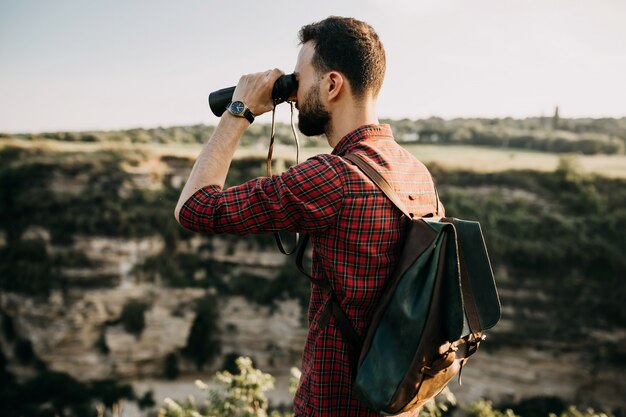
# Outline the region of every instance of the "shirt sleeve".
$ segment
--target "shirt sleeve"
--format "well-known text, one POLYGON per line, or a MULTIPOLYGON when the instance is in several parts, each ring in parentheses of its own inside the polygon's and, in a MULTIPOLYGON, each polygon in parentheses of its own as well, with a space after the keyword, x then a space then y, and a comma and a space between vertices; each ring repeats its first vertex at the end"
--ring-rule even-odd
POLYGON ((225 233, 240 235, 255 233, 269 233, 281 230, 288 230, 294 232, 318 233, 332 225, 336 219, 343 197, 343 189, 342 182, 330 158, 317 155, 279 175, 253 179, 243 184, 222 190, 219 186, 210 185, 197 190, 184 204, 179 213, 179 223, 187 229, 204 234, 225 233))

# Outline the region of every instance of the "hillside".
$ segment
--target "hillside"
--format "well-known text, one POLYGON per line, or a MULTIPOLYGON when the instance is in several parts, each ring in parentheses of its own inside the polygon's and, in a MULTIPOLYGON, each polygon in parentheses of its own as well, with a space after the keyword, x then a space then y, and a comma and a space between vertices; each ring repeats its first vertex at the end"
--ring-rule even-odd
MULTIPOLYGON (((305 333, 303 312, 307 305, 308 283, 293 266, 293 260, 278 254, 271 236, 201 236, 185 231, 173 219, 173 208, 194 159, 147 146, 107 146, 69 149, 27 140, 6 139, 0 151, 0 340, 1 364, 16 385, 33 381, 46 372, 57 371, 84 382, 104 379, 128 382, 149 378, 171 378, 228 367, 237 354, 251 355, 260 368, 279 376, 288 374, 289 367, 298 365, 305 333)), ((626 314, 621 306, 626 296, 626 180, 581 172, 576 161, 563 157, 553 170, 520 169, 485 172, 455 169, 429 163, 448 215, 481 221, 503 304, 503 320, 490 334, 483 350, 464 371, 465 386, 455 389, 460 399, 489 398, 504 405, 538 397, 559 397, 563 402, 613 409, 626 407, 622 394, 626 385, 621 375, 626 369, 626 314)), ((226 183, 234 184, 263 174, 264 158, 252 154, 235 159, 226 183)))

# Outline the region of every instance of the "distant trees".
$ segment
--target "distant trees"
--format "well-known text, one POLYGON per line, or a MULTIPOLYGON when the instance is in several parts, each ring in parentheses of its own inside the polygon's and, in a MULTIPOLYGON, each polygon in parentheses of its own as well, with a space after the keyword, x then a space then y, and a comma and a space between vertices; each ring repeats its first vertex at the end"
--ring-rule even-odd
POLYGON ((450 145, 473 145, 523 149, 559 153, 606 154, 623 154, 626 147, 626 118, 618 119, 561 119, 557 109, 553 118, 530 118, 522 120, 508 118, 502 119, 459 119, 445 120, 436 117, 413 121, 406 119, 398 121, 383 120, 391 125, 397 140, 403 142, 450 145))
MULTIPOLYGON (((517 148, 560 153, 577 152, 585 154, 624 154, 626 146, 626 118, 562 118, 556 106, 554 115, 550 117, 535 117, 522 119, 504 118, 495 119, 479 118, 458 118, 447 120, 437 117, 415 120, 406 119, 381 121, 391 125, 397 140, 401 142, 440 144, 459 144, 517 148)), ((53 140, 79 142, 110 142, 160 144, 203 144, 211 135, 216 127, 207 125, 195 125, 146 129, 140 128, 116 131, 72 132, 49 132, 38 134, 20 134, 12 135, 0 133, 0 139, 15 138, 29 140, 53 140)), ((255 124, 247 129, 241 141, 241 146, 266 146, 270 139, 271 128, 270 124, 255 124)), ((290 125, 283 123, 276 123, 276 139, 278 143, 292 144, 294 140, 290 125)), ((314 146, 326 143, 318 137, 309 138, 300 134, 301 141, 304 146, 314 146)))

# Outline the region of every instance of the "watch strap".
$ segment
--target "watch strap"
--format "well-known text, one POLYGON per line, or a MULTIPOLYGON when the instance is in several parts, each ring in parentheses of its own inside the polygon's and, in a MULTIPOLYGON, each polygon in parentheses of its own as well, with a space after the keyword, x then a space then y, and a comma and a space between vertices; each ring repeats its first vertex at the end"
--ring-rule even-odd
POLYGON ((243 113, 244 117, 252 124, 255 118, 250 109, 246 107, 243 113))

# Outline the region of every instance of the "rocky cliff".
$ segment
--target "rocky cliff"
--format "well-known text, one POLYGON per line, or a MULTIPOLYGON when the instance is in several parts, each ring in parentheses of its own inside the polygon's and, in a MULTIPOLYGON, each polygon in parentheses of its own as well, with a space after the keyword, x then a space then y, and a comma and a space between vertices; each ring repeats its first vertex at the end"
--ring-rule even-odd
MULTIPOLYGON (((250 355, 265 372, 284 376, 291 366, 298 366, 306 332, 304 321, 308 284, 291 266, 293 260, 278 253, 270 236, 235 237, 194 235, 181 229, 172 218, 173 203, 193 161, 189 159, 145 153, 56 154, 22 149, 4 150, 2 185, 4 189, 0 243, 2 255, 0 305, 1 318, 0 347, 9 371, 24 381, 44 368, 65 372, 83 381, 108 378, 130 381, 203 373, 207 375, 227 365, 237 355, 250 355)), ((560 397, 564 402, 625 410, 626 332, 622 316, 610 315, 617 302, 602 287, 602 281, 589 287, 587 263, 578 265, 575 247, 565 254, 546 253, 531 246, 541 237, 528 235, 534 226, 527 222, 514 237, 486 236, 492 254, 502 254, 493 262, 503 307, 503 318, 463 372, 463 387, 451 386, 463 402, 485 397, 500 403, 513 404, 532 397, 560 397), (514 254, 537 252, 534 261, 544 273, 539 276, 520 267, 529 257, 517 261, 514 254), (569 262, 577 265, 573 272, 565 267, 569 262), (565 257, 564 262, 554 263, 555 257, 565 257), (508 253, 501 249, 516 244, 508 253), (604 304, 610 311, 599 310, 604 304)), ((528 187, 513 188, 503 177, 482 177, 473 184, 464 184, 471 176, 465 174, 450 178, 447 211, 460 217, 471 211, 457 193, 481 197, 481 204, 492 204, 481 221, 485 229, 501 227, 514 210, 551 209, 562 206, 528 187), (497 217, 500 209, 508 216, 497 217)), ((616 258, 598 258, 606 283, 623 295, 623 253, 616 258)), ((261 170, 261 161, 236 160, 228 180, 234 184, 261 170)), ((624 249, 624 241, 617 241, 611 251, 624 249)), ((624 193, 624 182, 609 184, 624 193)), ((622 216, 613 220, 619 228, 622 216)))

